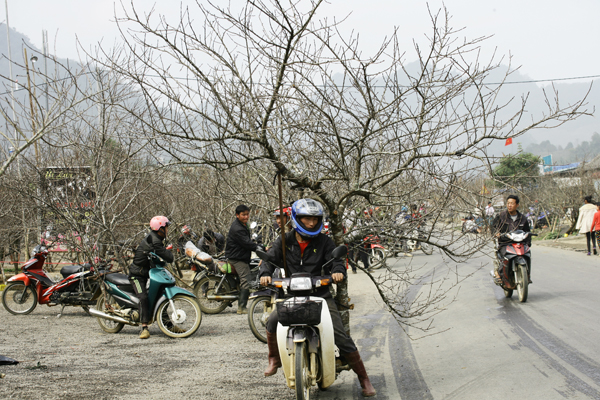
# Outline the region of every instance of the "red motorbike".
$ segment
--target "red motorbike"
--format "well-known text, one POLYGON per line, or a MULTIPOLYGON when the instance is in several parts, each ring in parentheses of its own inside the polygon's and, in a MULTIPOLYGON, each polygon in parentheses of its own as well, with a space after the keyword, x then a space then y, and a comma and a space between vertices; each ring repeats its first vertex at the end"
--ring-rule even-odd
POLYGON ((90 305, 95 305, 97 299, 101 293, 100 285, 96 279, 93 267, 89 264, 64 266, 60 272, 63 279, 59 281, 52 280, 46 273, 43 268, 48 252, 47 248, 41 244, 34 248, 31 259, 22 265, 22 273, 16 275, 9 279, 2 295, 2 303, 5 309, 12 314, 23 315, 31 313, 36 307, 38 303, 50 306, 62 305, 61 313, 66 305, 80 306, 88 313, 90 305))
POLYGON ((367 235, 363 240, 363 244, 367 253, 369 257, 369 268, 375 270, 373 269, 378 269, 384 266, 387 258, 387 251, 385 247, 381 244, 381 240, 379 236, 375 235, 367 235))
POLYGON ((497 271, 500 276, 499 280, 495 275, 495 271, 491 271, 494 282, 504 290, 506 299, 512 297, 513 291, 517 290, 520 302, 526 302, 528 295, 528 288, 531 264, 531 254, 530 247, 527 243, 530 236, 537 236, 537 234, 520 230, 502 234, 499 238, 506 238, 511 241, 506 245, 504 255, 499 251, 496 252, 497 260, 497 271))

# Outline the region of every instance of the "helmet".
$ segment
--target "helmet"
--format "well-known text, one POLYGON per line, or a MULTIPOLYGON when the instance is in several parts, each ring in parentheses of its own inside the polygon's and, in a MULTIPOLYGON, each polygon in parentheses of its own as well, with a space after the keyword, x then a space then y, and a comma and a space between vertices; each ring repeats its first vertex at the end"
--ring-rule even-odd
POLYGON ((312 199, 301 199, 292 204, 291 217, 292 226, 301 236, 308 237, 314 237, 318 235, 323 228, 323 221, 324 211, 323 206, 319 202, 312 199), (317 225, 314 228, 310 230, 304 226, 300 220, 301 216, 314 216, 319 218, 317 225))
POLYGON ((186 235, 191 233, 191 229, 188 225, 184 225, 181 229, 182 234, 186 234, 186 235))
MULTIPOLYGON (((288 215, 288 218, 291 214, 291 208, 289 207, 285 207, 284 209, 283 207, 283 212, 288 215)), ((273 216, 280 216, 281 214, 280 209, 278 209, 273 212, 273 216)))
POLYGON ((151 230, 156 231, 160 230, 163 227, 168 227, 171 223, 166 216, 156 216, 152 218, 150 222, 150 226, 151 230))

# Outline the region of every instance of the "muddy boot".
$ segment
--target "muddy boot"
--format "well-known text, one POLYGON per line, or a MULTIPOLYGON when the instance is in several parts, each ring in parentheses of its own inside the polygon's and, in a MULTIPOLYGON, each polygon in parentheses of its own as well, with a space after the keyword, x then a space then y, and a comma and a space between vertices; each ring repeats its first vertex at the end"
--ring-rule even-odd
POLYGON ((269 362, 269 366, 264 372, 265 377, 273 375, 278 371, 276 370, 282 366, 277 342, 276 333, 271 333, 267 332, 268 357, 269 362))
POLYGON ((353 371, 357 374, 362 390, 362 395, 365 397, 371 397, 376 395, 376 391, 372 385, 366 372, 365 368, 358 351, 353 352, 345 354, 344 356, 348 362, 353 371))
POLYGON ((238 307, 237 314, 247 314, 247 304, 250 293, 249 289, 241 289, 238 301, 238 307))
POLYGON ((139 336, 140 339, 148 339, 150 336, 149 332, 148 327, 143 327, 141 332, 139 336))

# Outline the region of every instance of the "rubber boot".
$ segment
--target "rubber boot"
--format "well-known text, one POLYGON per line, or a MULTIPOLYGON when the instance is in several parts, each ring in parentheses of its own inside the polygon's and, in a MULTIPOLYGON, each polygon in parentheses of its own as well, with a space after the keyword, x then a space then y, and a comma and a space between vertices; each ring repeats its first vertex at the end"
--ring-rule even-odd
POLYGON ((237 314, 247 314, 247 304, 250 293, 249 289, 241 289, 238 301, 238 307, 237 314))
POLYGON ((371 397, 376 395, 376 391, 372 385, 366 372, 366 370, 360 356, 359 351, 354 352, 345 354, 344 356, 352 369, 358 377, 362 390, 362 395, 365 397, 371 397))
POLYGON ((277 342, 276 333, 271 333, 267 332, 268 357, 269 364, 268 368, 264 372, 265 377, 267 377, 275 374, 280 367, 282 366, 280 358, 279 350, 277 342))

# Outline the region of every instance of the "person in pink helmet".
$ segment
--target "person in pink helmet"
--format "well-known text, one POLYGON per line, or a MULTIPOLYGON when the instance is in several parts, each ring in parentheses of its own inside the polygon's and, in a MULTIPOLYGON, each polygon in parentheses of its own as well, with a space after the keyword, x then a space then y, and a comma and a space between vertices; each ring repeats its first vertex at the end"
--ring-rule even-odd
POLYGON ((148 255, 152 252, 159 256, 169 263, 173 262, 173 253, 164 246, 164 240, 167 235, 169 225, 171 224, 167 217, 163 216, 156 216, 151 219, 150 224, 151 232, 141 241, 136 250, 132 264, 129 269, 129 279, 140 302, 140 318, 142 325, 142 330, 140 334, 140 339, 146 339, 150 337, 148 326, 150 319, 150 312, 148 304, 147 283, 149 276, 149 271, 151 267, 148 255))

